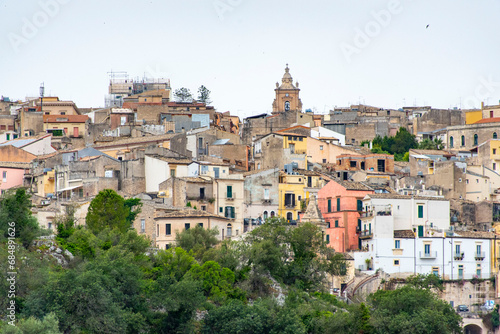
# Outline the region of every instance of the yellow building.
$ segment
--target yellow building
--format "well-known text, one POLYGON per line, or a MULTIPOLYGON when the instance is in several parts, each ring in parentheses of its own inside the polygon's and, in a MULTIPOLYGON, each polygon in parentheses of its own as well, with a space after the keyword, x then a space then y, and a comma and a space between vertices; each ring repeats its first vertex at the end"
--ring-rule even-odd
POLYGON ((321 176, 321 175, 315 172, 302 169, 292 169, 290 165, 285 165, 285 171, 280 171, 279 182, 279 198, 278 215, 292 222, 299 220, 299 213, 304 212, 307 206, 307 202, 311 194, 316 194, 324 186, 324 181, 321 176))
POLYGON ((89 117, 85 115, 43 115, 43 132, 51 132, 55 136, 64 136, 76 138, 79 138, 84 136, 86 128, 86 122, 89 121, 89 117))
POLYGON ((482 110, 471 110, 465 112, 465 116, 466 120, 465 119, 466 124, 473 124, 482 119, 483 118, 482 113, 483 115, 482 110))

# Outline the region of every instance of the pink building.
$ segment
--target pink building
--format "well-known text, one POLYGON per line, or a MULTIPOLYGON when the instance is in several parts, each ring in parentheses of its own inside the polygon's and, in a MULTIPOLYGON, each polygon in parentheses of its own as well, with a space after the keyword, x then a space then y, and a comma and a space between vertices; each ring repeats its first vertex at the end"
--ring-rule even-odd
POLYGON ((17 162, 0 162, 0 193, 2 194, 8 189, 18 186, 22 186, 25 173, 26 170, 29 170, 29 163, 17 162))
POLYGON ((329 247, 333 248, 339 252, 345 252, 351 250, 359 249, 359 240, 357 232, 360 217, 360 213, 363 209, 362 200, 366 195, 374 193, 374 190, 363 183, 350 181, 332 180, 322 188, 318 193, 318 206, 327 225, 326 233, 325 237, 329 247))

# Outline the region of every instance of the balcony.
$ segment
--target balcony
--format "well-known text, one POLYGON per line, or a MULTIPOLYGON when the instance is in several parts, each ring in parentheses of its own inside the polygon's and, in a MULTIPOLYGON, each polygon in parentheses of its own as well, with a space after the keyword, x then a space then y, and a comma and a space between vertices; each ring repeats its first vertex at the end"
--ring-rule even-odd
POLYGON ((420 258, 423 259, 433 259, 437 258, 437 252, 435 251, 433 252, 419 252, 420 254, 420 258))
POLYGON ((234 192, 230 193, 227 193, 226 191, 226 197, 225 195, 226 200, 230 200, 230 201, 235 199, 235 197, 236 197, 234 192))
POLYGON ((270 199, 263 199, 262 202, 264 204, 271 204, 272 202, 272 200, 270 199))
POLYGON ((458 252, 460 253, 455 252, 454 255, 454 259, 457 260, 463 260, 464 256, 464 252, 458 252))
POLYGON ((390 205, 386 205, 388 206, 374 207, 370 207, 365 211, 361 211, 360 213, 360 217, 363 218, 375 216, 392 216, 392 209, 390 205))
POLYGON ((361 231, 359 235, 359 238, 362 239, 368 239, 373 237, 373 232, 370 230, 364 230, 366 231, 361 231))
POLYGON ((483 260, 485 257, 485 252, 475 252, 474 254, 475 260, 483 260))

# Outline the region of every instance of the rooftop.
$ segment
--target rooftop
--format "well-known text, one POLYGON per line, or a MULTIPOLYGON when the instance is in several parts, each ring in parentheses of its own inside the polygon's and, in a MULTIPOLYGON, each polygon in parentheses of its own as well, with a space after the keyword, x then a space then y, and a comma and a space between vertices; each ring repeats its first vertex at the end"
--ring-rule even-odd
POLYGON ((216 215, 205 211, 200 210, 188 209, 181 209, 183 210, 174 211, 162 214, 161 215, 161 216, 156 217, 155 220, 166 218, 217 218, 226 220, 230 220, 226 218, 225 217, 216 215))
POLYGON ((448 201, 448 200, 442 197, 421 196, 402 195, 398 194, 388 193, 376 193, 374 194, 368 194, 367 196, 371 198, 388 199, 412 199, 412 198, 416 200, 429 200, 444 201, 448 201))

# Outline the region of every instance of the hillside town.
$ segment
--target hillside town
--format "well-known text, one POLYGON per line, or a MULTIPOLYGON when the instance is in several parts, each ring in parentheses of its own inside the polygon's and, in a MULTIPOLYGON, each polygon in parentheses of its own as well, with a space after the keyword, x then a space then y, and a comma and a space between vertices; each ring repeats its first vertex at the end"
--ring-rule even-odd
POLYGON ((3 96, 0 101, 0 190, 2 195, 23 187, 31 196, 32 212, 41 228, 57 232, 56 219, 72 209, 77 225, 84 226, 91 202, 103 190, 110 189, 126 199, 139 199, 143 205, 132 223, 136 232, 150 240, 150 249, 167 250, 176 247, 176 234, 197 226, 218 231, 217 240, 244 240, 249 233, 272 219, 281 219, 294 229, 309 221, 321 229, 324 245, 343 256, 348 264, 345 276, 330 276, 328 290, 345 301, 362 301, 369 294, 414 275, 436 275, 442 279, 447 289, 439 296, 454 308, 464 307, 464 323, 486 331, 481 319, 475 315, 486 308, 489 312, 500 297, 498 274, 500 263, 500 104, 482 104, 479 109, 437 109, 430 106, 406 106, 396 109, 361 104, 339 107, 320 114, 303 108, 298 81, 292 75, 293 68, 287 64, 284 69, 276 69, 278 83, 262 82, 276 93, 271 113, 258 113, 242 119, 233 112, 219 110, 211 102, 208 88, 201 86, 196 96, 186 89, 173 90, 169 78, 131 78, 125 73, 110 73, 108 92, 103 91, 105 107, 82 107, 63 96, 47 96, 42 85, 39 96, 20 100, 3 96))

